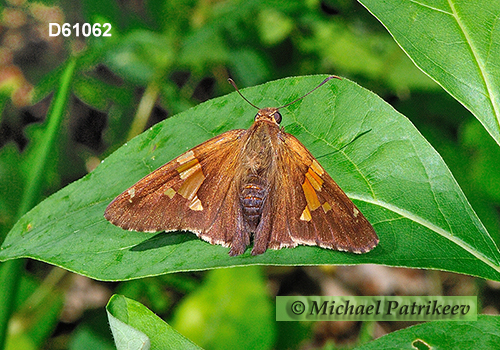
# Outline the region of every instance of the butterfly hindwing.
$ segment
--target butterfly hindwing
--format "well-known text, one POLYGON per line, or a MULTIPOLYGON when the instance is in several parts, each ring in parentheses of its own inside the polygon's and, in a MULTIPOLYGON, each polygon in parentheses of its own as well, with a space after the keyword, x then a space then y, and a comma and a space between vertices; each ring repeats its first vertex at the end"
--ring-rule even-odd
POLYGON ((367 252, 377 245, 378 238, 368 221, 304 146, 297 139, 291 135, 283 133, 283 141, 276 145, 278 161, 274 164, 279 168, 274 171, 278 178, 273 181, 274 188, 269 199, 273 208, 278 208, 279 214, 270 215, 269 208, 263 212, 263 217, 269 216, 270 235, 268 247, 255 243, 253 253, 258 254, 267 248, 278 249, 285 247, 293 247, 299 244, 310 245, 317 245, 321 247, 358 253, 367 252))

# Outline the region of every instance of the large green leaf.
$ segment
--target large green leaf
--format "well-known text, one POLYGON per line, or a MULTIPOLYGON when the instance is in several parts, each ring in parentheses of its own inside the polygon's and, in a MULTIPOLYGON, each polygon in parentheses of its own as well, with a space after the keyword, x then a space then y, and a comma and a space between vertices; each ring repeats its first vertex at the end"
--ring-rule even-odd
MULTIPOLYGON (((153 170, 199 143, 226 130, 250 127, 255 111, 235 93, 209 101, 156 125, 131 141, 110 156, 93 172, 47 199, 23 217, 11 230, 0 251, 0 259, 31 257, 98 279, 107 280, 121 280, 172 272, 252 264, 296 265, 373 263, 398 266, 440 269, 500 280, 499 251, 470 206, 442 159, 407 119, 374 94, 347 80, 334 80, 304 99, 282 110, 284 129, 297 136, 352 199, 373 225, 380 238, 380 245, 368 254, 358 255, 305 246, 277 251, 269 250, 260 256, 251 256, 249 250, 239 257, 229 257, 227 248, 208 244, 189 233, 146 233, 126 231, 112 225, 103 218, 104 210, 113 198, 153 170)), ((277 106, 291 101, 319 83, 324 77, 315 76, 283 79, 245 90, 244 95, 259 106, 277 106)), ((278 207, 275 215, 282 215, 278 207)))
POLYGON ((498 62, 500 58, 500 1, 482 0, 468 1, 442 0, 403 1, 399 0, 358 0, 378 18, 414 62, 426 73, 437 82, 476 116, 496 141, 500 145, 500 66, 498 62))
POLYGON ((478 315, 478 321, 437 321, 416 325, 381 337, 363 346, 357 347, 354 350, 369 350, 373 349, 398 350, 413 350, 417 349, 434 350, 446 349, 477 350, 486 350, 499 349, 500 339, 500 316, 478 315))

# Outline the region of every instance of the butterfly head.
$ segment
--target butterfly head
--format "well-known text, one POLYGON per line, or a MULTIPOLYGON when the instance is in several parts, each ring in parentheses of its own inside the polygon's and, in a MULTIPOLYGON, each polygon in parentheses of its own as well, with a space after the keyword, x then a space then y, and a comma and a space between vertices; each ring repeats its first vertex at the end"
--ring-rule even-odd
POLYGON ((255 121, 265 121, 277 124, 278 125, 281 123, 282 117, 280 113, 277 108, 276 108, 268 107, 270 108, 265 108, 259 109, 259 110, 255 117, 255 121))
POLYGON ((252 103, 242 95, 238 88, 232 79, 230 77, 228 80, 233 86, 243 99, 255 108, 259 110, 255 117, 255 121, 263 121, 270 122, 278 126, 281 123, 282 117, 278 110, 282 108, 287 107, 293 104, 310 94, 314 91, 333 78, 340 79, 339 77, 335 76, 330 76, 320 83, 320 84, 310 91, 302 96, 282 106, 275 108, 270 107, 261 109, 252 103))

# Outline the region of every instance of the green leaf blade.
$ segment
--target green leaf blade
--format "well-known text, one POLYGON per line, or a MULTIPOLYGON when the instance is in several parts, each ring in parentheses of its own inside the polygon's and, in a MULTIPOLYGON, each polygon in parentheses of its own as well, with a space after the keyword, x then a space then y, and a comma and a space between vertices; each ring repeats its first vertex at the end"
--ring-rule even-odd
MULTIPOLYGON (((0 259, 32 257, 96 279, 109 280, 123 280, 180 271, 202 270, 219 267, 260 264, 283 265, 349 264, 373 263, 398 266, 440 269, 500 280, 499 251, 475 214, 442 159, 407 119, 375 95, 347 80, 335 80, 328 83, 313 94, 282 111, 284 130, 295 135, 313 154, 373 225, 380 238, 380 245, 368 254, 358 255, 305 246, 277 251, 270 250, 259 256, 251 256, 249 250, 239 257, 229 257, 227 248, 211 245, 188 233, 143 233, 123 230, 108 223, 103 217, 104 210, 113 198, 150 172, 192 147, 226 130, 250 127, 255 111, 234 93, 205 103, 157 125, 132 140, 106 159, 95 171, 49 198, 22 218, 11 231, 0 250, 0 259)), ((324 77, 315 76, 283 79, 243 91, 247 98, 259 106, 277 106, 291 101, 319 83, 324 77)))
POLYGON ((471 2, 445 1, 405 1, 391 0, 385 1, 359 0, 383 24, 415 64, 433 79, 475 115, 495 140, 500 145, 500 68, 497 63, 500 52, 500 27, 499 23, 500 3, 496 1, 483 0, 471 2))
POLYGON ((185 349, 200 350, 201 348, 196 345, 173 329, 173 328, 140 303, 120 295, 115 295, 111 297, 106 308, 110 325, 118 350, 127 349, 147 350, 150 349, 185 349))
POLYGON ((478 315, 478 321, 438 321, 428 322, 397 331, 379 338, 365 345, 354 348, 358 350, 385 349, 387 350, 398 349, 467 349, 482 350, 497 349, 500 341, 500 317, 496 316, 482 315, 478 315))

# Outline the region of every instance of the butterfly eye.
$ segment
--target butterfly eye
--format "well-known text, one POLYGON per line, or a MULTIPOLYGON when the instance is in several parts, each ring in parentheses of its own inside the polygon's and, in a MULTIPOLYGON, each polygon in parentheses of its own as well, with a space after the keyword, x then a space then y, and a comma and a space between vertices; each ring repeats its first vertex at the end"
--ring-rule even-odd
POLYGON ((277 124, 280 124, 282 120, 282 117, 280 113, 279 112, 275 112, 274 115, 273 114, 275 120, 277 124))

